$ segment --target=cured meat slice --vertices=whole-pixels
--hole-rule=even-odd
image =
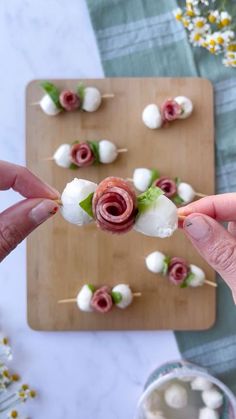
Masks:
[[[71,159],[73,163],[79,167],[86,167],[92,165],[94,161],[95,160],[94,155],[88,143],[82,142],[84,143],[75,143],[71,148]]]

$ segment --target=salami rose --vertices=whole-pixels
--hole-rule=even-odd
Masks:
[[[101,229],[115,233],[123,233],[128,231],[133,227],[137,211],[136,206],[136,198],[135,193],[132,188],[127,182],[120,178],[114,177],[108,177],[99,184],[93,196],[93,213],[98,225]]]
[[[168,269],[168,279],[173,283],[176,285],[181,285],[189,274],[189,267],[186,261],[182,258],[177,257],[173,257],[170,262]]]
[[[168,99],[162,104],[161,109],[161,113],[163,121],[166,122],[172,121],[178,119],[181,114],[181,106],[173,99]]]
[[[160,177],[162,178],[157,179],[154,183],[155,186],[160,188],[168,198],[170,198],[177,194],[177,188],[176,184],[173,180],[166,177]]]
[[[92,308],[96,311],[103,313],[105,313],[111,310],[113,303],[112,298],[109,292],[109,288],[107,286],[103,286],[95,291],[93,295],[90,303]]]
[[[79,167],[86,167],[92,165],[94,161],[94,155],[91,149],[87,143],[77,143],[71,146],[71,159],[73,163]]]
[[[69,90],[64,90],[66,91],[62,91],[59,97],[59,101],[62,107],[67,111],[73,111],[79,108],[81,104],[81,102],[79,96],[75,93]]]

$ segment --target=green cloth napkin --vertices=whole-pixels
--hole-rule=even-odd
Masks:
[[[220,56],[216,57],[201,49],[192,47],[181,24],[175,20],[171,11],[179,7],[176,0],[87,0],[105,74],[109,77],[120,76],[136,76],[140,77],[155,76],[199,76],[210,79],[214,85],[215,93],[216,149],[216,177],[218,193],[236,191],[236,69],[228,69],[223,66]],[[231,293],[222,280],[218,278],[218,295],[217,322],[211,330],[203,332],[177,332],[176,336],[182,357],[205,367],[220,378],[236,393],[236,308],[233,303]]]

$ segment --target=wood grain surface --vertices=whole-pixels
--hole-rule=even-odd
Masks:
[[[27,165],[37,175],[60,191],[76,176],[98,182],[108,176],[131,177],[135,167],[159,168],[161,174],[173,177],[177,176],[193,185],[196,190],[206,194],[214,194],[214,147],[213,114],[213,90],[209,81],[196,78],[116,78],[112,79],[84,80],[85,85],[97,86],[103,93],[115,93],[115,98],[104,100],[98,111],[94,113],[64,113],[54,117],[47,117],[38,106],[31,106],[32,102],[39,101],[43,94],[36,79],[27,86],[26,97],[26,123]],[[54,218],[38,228],[28,239],[27,250],[28,322],[31,328],[38,330],[149,330],[160,329],[193,330],[207,329],[214,324],[216,292],[214,288],[206,285],[198,288],[180,289],[170,284],[165,278],[148,272],[145,266],[145,256],[156,249],[173,256],[181,256],[205,270],[208,280],[214,280],[216,274],[197,253],[181,231],[177,231],[171,238],[165,239],[149,238],[132,231],[124,235],[112,235],[98,230],[94,224],[79,228],[66,222],[58,213]],[[128,153],[120,155],[116,162],[110,165],[101,165],[73,171],[57,167],[53,161],[44,161],[45,157],[51,156],[61,143],[70,143],[76,140],[97,140],[106,138],[111,140],[121,148],[128,147]],[[126,310],[115,308],[107,315],[80,312],[75,304],[58,305],[58,300],[75,296],[82,285],[88,282],[99,286],[106,284],[111,286],[120,283],[128,283],[135,292],[142,292],[142,297],[135,299],[134,303]],[[142,124],[141,115],[144,107],[150,103],[161,103],[164,99],[179,95],[187,96],[194,102],[194,113],[189,119],[176,121],[170,127],[157,130],[150,130]],[[56,80],[55,83],[62,88],[75,88],[80,80]]]

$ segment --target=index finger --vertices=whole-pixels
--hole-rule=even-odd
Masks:
[[[7,162],[0,160],[0,190],[6,190],[11,188],[19,193],[23,196],[27,198],[46,198],[55,199],[60,196],[59,192],[39,179],[31,172],[27,168]]]
[[[225,193],[227,194],[216,195],[205,197],[197,201],[191,203],[185,206],[178,209],[178,214],[187,216],[193,213],[201,213],[209,216],[220,221],[236,221],[236,193]]]

